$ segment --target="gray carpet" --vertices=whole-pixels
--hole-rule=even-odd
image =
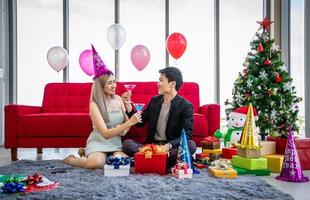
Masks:
[[[22,160],[4,167],[0,167],[0,174],[10,175],[11,174],[20,174],[27,175],[32,174],[37,171],[40,172],[49,179],[53,181],[57,181],[61,183],[60,187],[53,190],[22,195],[10,194],[0,194],[0,199],[86,199],[171,199],[191,199],[195,200],[200,199],[252,199],[293,199],[290,195],[285,194],[271,186],[264,181],[254,176],[242,176],[235,179],[217,179],[208,174],[206,170],[202,171],[200,175],[194,175],[192,179],[181,180],[173,178],[171,175],[164,176],[154,175],[138,175],[132,174],[127,177],[103,177],[103,170],[89,170],[74,168],[64,164],[59,160],[34,161]],[[61,168],[66,168],[65,172],[51,173],[52,167]]]

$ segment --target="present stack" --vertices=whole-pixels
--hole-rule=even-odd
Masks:
[[[260,157],[260,147],[258,137],[258,135],[256,131],[255,123],[253,113],[253,108],[251,103],[248,108],[247,116],[242,133],[240,141],[241,142],[236,145],[237,147],[238,155],[232,157],[232,162],[233,166],[238,168],[249,170],[249,174],[255,174],[260,175],[266,173],[267,167],[267,159],[265,158]],[[246,173],[243,171],[242,173],[239,169],[239,174]],[[270,175],[270,170],[268,174],[266,175]],[[259,171],[262,170],[262,172]]]
[[[209,173],[210,173],[214,176],[220,178],[236,178],[237,176],[237,171],[232,168],[231,161],[227,159],[220,159],[215,161],[214,161],[208,169]]]
[[[154,173],[162,175],[166,175],[166,170],[167,154],[163,149],[162,145],[148,144],[146,145],[140,149],[138,153],[134,154],[135,166],[135,173],[145,174],[146,173]]]
[[[130,161],[128,157],[117,157],[111,156],[107,158],[107,161],[105,165],[104,166],[104,176],[127,176],[129,175],[130,165]]]
[[[202,147],[202,152],[205,153],[209,154],[209,158],[213,161],[218,159],[221,158],[222,149],[221,151],[220,147],[220,143],[218,139],[214,137],[210,136],[209,136],[205,138],[204,139],[201,143]]]

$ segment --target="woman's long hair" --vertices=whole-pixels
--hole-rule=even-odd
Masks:
[[[102,117],[105,122],[109,124],[110,120],[107,108],[106,102],[106,98],[107,98],[104,92],[105,83],[106,84],[108,79],[111,74],[105,74],[95,79],[93,85],[92,97],[91,98],[97,105],[100,111]],[[121,106],[120,104],[120,108],[124,116],[124,121],[126,120],[125,115],[126,115]],[[114,98],[114,95],[111,97]]]

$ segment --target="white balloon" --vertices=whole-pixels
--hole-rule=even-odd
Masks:
[[[53,46],[55,47],[50,48],[47,53],[47,60],[49,64],[52,68],[58,72],[65,68],[68,65],[69,59],[67,51],[63,48],[58,46]]]
[[[124,28],[119,24],[114,24],[110,26],[107,31],[107,38],[109,43],[113,49],[118,50],[122,46],[126,39],[126,32]]]

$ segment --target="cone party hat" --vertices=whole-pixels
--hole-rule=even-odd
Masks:
[[[93,45],[91,45],[92,47],[93,62],[94,72],[94,76],[93,78],[95,79],[101,76],[101,75],[108,74],[113,74],[113,72],[109,69],[107,67],[103,61]]]
[[[248,108],[246,120],[244,125],[239,143],[238,142],[237,146],[243,149],[259,149],[259,142],[258,135],[256,131],[255,121],[254,118],[253,107],[251,103],[250,104]]]
[[[301,168],[299,159],[294,140],[292,130],[290,130],[288,136],[284,158],[282,166],[281,174],[275,178],[282,181],[295,182],[308,182],[309,178],[303,175],[302,169]]]

